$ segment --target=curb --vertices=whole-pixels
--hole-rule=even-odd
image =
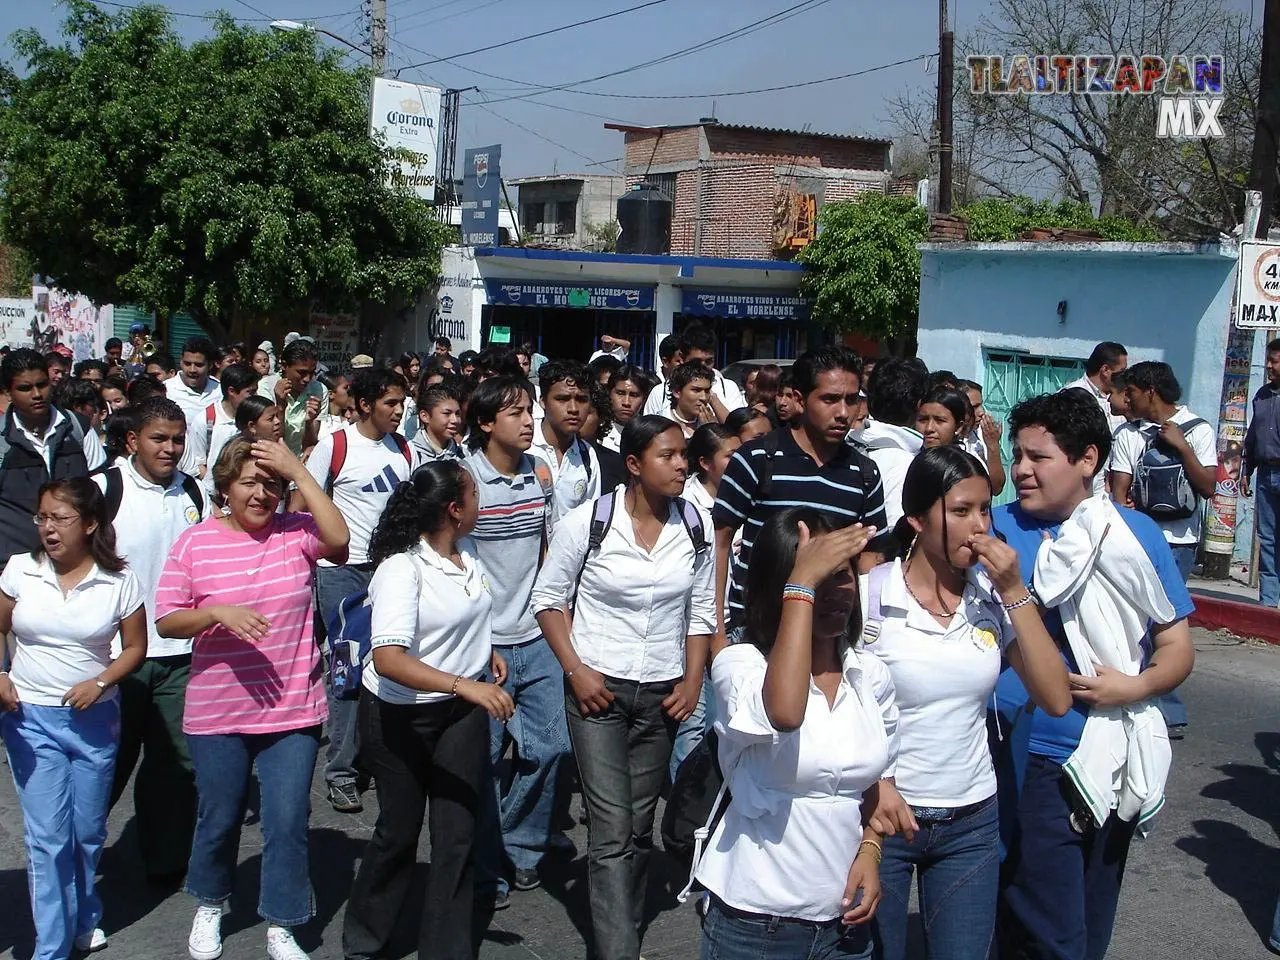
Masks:
[[[1280,610],[1263,607],[1255,603],[1245,603],[1210,597],[1192,592],[1196,609],[1189,619],[1192,626],[1213,630],[1224,629],[1236,635],[1257,639],[1280,646]]]

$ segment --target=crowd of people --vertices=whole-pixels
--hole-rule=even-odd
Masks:
[[[351,960],[380,956],[405,910],[420,915],[419,957],[472,958],[474,916],[540,884],[544,859],[566,850],[567,796],[579,789],[585,807],[591,950],[601,960],[639,960],[657,808],[717,791],[690,857],[707,958],[906,958],[913,880],[929,960],[1102,960],[1111,936],[1130,841],[1158,810],[1184,708],[1171,697],[1193,667],[1187,579],[1216,463],[1209,426],[1179,405],[1180,385],[1165,363],[1129,364],[1120,344],[1099,344],[1078,384],[1016,404],[1004,425],[984,410],[982,386],[908,358],[862,358],[842,347],[816,347],[785,366],[760,364],[738,385],[715,368],[715,337],[698,324],[661,341],[656,375],[630,362],[630,343],[606,336],[590,359],[545,359],[530,345],[458,354],[440,337],[430,356],[352,357],[344,370],[320,370],[311,338],[290,334],[279,349],[188,339],[174,360],[141,329],[71,369],[63,356],[16,348],[0,358],[0,628],[10,639],[0,680],[0,726],[24,816],[38,960],[107,946],[96,876],[109,812],[132,780],[142,864],[153,883],[183,888],[197,901],[186,947],[192,960],[219,958],[252,779],[256,777],[263,834],[259,904],[272,960],[306,960],[293,932],[314,915],[308,844],[311,785],[319,762],[333,810],[358,813],[372,789],[379,813],[347,900],[341,950]],[[424,821],[432,854],[424,901],[406,904]],[[1014,502],[991,506],[1008,485]]]

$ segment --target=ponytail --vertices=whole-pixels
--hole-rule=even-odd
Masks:
[[[392,556],[410,550],[423,535],[436,532],[446,520],[449,506],[460,502],[463,495],[465,469],[459,461],[450,459],[427,463],[414,472],[410,479],[399,483],[389,499],[370,539],[369,561],[376,566]]]

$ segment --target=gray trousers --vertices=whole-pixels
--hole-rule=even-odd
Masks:
[[[589,819],[588,858],[589,899],[597,960],[638,960],[640,952],[640,929],[644,914],[648,859],[652,850],[656,805],[667,774],[678,724],[663,711],[661,704],[678,682],[641,683],[605,676],[605,684],[615,697],[608,710],[583,718],[567,683],[566,714]]]

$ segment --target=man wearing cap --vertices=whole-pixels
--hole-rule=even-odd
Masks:
[[[373,368],[375,362],[371,356],[364,354],[358,354],[351,357],[350,364],[352,370]]]

